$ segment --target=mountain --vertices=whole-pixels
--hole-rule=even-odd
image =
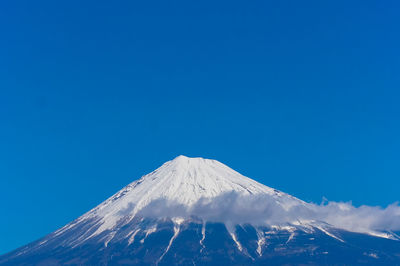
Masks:
[[[175,265],[273,265],[292,264],[311,265],[338,264],[342,265],[367,264],[377,265],[381,264],[400,265],[400,239],[395,233],[357,228],[353,230],[339,224],[331,224],[320,216],[316,205],[308,203],[275,189],[268,187],[242,175],[218,161],[200,158],[191,158],[180,156],[166,163],[159,168],[128,185],[107,200],[69,224],[43,238],[0,257],[0,265]]]

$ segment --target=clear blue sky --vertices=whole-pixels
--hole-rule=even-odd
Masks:
[[[217,159],[245,175],[305,200],[319,203],[324,196],[330,200],[385,206],[400,199],[400,36],[400,32],[399,1],[86,1],[1,1],[0,13],[0,254],[36,239],[62,226],[98,204],[127,184],[180,154]]]

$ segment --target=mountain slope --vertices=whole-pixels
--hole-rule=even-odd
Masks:
[[[159,264],[210,265],[231,264],[235,265],[252,264],[281,264],[285,263],[318,264],[348,263],[355,264],[400,263],[400,242],[395,234],[386,232],[350,232],[331,225],[322,220],[316,219],[315,206],[243,176],[218,161],[199,158],[191,158],[180,156],[130,184],[98,206],[62,228],[40,240],[0,257],[0,265],[30,265],[34,264],[49,265],[114,265],[127,264],[154,265]]]
[[[227,193],[234,193],[240,196],[263,195],[267,195],[272,197],[274,201],[285,209],[287,209],[295,205],[306,205],[306,203],[289,195],[268,187],[242,175],[223,164],[218,161],[200,158],[190,158],[183,156],[178,156],[177,158],[164,164],[159,168],[151,173],[130,184],[100,205],[81,217],[80,221],[94,218],[99,220],[100,226],[94,234],[97,234],[116,225],[118,221],[125,217],[125,219],[132,219],[137,213],[150,204],[161,200],[167,204],[172,205],[179,205],[183,208],[189,209],[201,200],[204,203]]]

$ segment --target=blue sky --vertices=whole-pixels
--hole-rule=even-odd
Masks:
[[[398,10],[400,6],[397,1],[285,1],[141,1],[67,1],[9,1],[0,3],[0,221],[0,254],[32,241],[68,223],[101,202],[127,184],[180,154],[217,159],[245,175],[305,200],[320,203],[323,197],[337,201],[352,201],[357,206],[363,204],[384,206],[399,200],[400,174],[400,91],[400,43]]]

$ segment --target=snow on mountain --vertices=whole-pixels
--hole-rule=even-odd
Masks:
[[[398,252],[400,245],[399,236],[389,230],[375,230],[377,225],[382,224],[382,218],[389,214],[396,218],[398,214],[396,205],[386,209],[374,209],[378,219],[368,214],[369,208],[349,208],[345,203],[322,205],[307,203],[287,194],[266,186],[246,177],[217,161],[208,159],[179,156],[152,172],[133,182],[96,207],[69,224],[39,240],[0,257],[0,264],[9,265],[29,264],[58,265],[70,264],[77,265],[116,265],[125,264],[156,265],[160,264],[207,265],[212,261],[216,264],[249,265],[275,264],[313,262],[318,265],[329,260],[338,264],[363,262],[372,263],[378,260],[383,263],[399,262]]]
[[[78,219],[78,221],[94,218],[98,218],[100,226],[93,234],[93,236],[114,227],[121,218],[128,217],[130,221],[141,210],[153,202],[159,200],[175,204],[180,204],[189,209],[201,200],[206,202],[226,193],[233,192],[243,196],[262,195],[267,195],[273,198],[282,208],[287,210],[294,206],[301,205],[306,205],[306,203],[287,194],[266,186],[244,176],[225,165],[215,160],[199,158],[191,158],[180,155],[173,160],[165,163],[159,168],[128,185],[104,202]],[[64,229],[68,229],[71,225],[67,225]]]
[[[244,176],[225,165],[215,160],[199,158],[191,158],[181,155],[172,160],[165,163],[159,168],[128,185],[111,197],[90,211],[59,230],[55,234],[60,234],[73,227],[87,221],[96,221],[93,231],[80,240],[85,241],[100,234],[105,231],[120,227],[138,217],[149,216],[149,210],[154,218],[169,218],[173,221],[183,220],[193,216],[204,220],[224,222],[228,225],[228,229],[236,224],[245,223],[256,223],[260,225],[286,225],[301,227],[315,227],[332,236],[328,231],[324,229],[327,225],[325,218],[320,215],[321,206],[305,202],[290,195],[264,185]],[[363,228],[341,227],[340,220],[332,226],[352,231],[365,233],[386,238],[396,238],[394,234]]]

